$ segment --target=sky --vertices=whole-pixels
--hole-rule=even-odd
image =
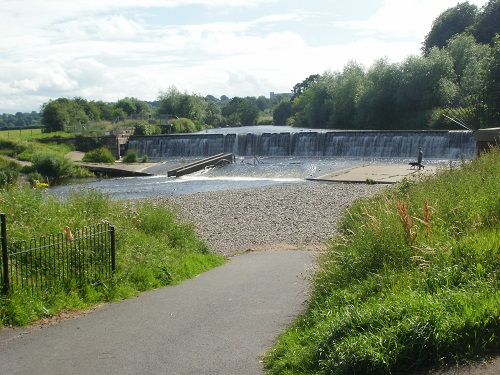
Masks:
[[[112,102],[129,96],[152,102],[174,85],[179,91],[206,96],[268,96],[271,91],[277,93],[291,92],[293,86],[313,74],[322,74],[328,71],[341,71],[350,60],[369,68],[377,59],[386,58],[391,62],[401,62],[411,55],[418,55],[426,34],[430,31],[433,21],[445,10],[456,5],[460,0],[173,0],[0,0],[0,113],[9,113],[39,111],[43,103],[62,97],[71,99],[75,97]],[[469,0],[469,3],[482,7],[488,0]]]

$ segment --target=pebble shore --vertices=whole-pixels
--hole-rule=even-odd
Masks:
[[[337,224],[347,208],[358,198],[372,195],[387,187],[382,185],[326,183],[318,183],[317,185],[273,187],[269,188],[233,190],[171,196],[162,198],[175,206],[179,214],[194,225],[198,234],[214,252],[227,256],[250,250],[289,250],[293,249],[312,250],[323,250],[327,241],[337,234]]]

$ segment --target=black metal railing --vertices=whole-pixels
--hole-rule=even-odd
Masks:
[[[27,241],[8,242],[5,218],[5,214],[0,214],[2,243],[1,262],[2,266],[0,271],[1,281],[1,290],[5,294],[16,289],[22,289],[32,293],[45,292],[70,285],[78,287],[87,284],[97,284],[111,278],[116,267],[115,256],[115,244],[114,227],[107,222],[103,222],[76,230],[72,234],[68,227],[67,233],[61,233]]]

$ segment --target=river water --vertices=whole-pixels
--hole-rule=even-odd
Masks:
[[[61,196],[67,196],[71,191],[80,190],[95,189],[111,195],[115,199],[149,198],[168,195],[189,194],[221,190],[278,186],[316,184],[321,183],[309,179],[330,173],[353,168],[358,166],[374,164],[406,164],[410,161],[415,161],[416,158],[337,158],[259,157],[237,157],[235,163],[223,167],[210,169],[180,177],[167,177],[167,171],[171,168],[194,161],[188,158],[172,158],[157,160],[158,164],[147,171],[155,175],[148,177],[105,178],[85,179],[69,185],[54,187],[50,188],[51,193]],[[276,132],[278,127],[268,126],[256,126],[258,127],[212,129],[201,133],[225,134],[243,132]],[[448,165],[458,161],[441,159],[425,159],[425,165]],[[311,131],[310,129],[301,129],[286,127],[279,127],[279,131],[284,132]],[[318,133],[326,130],[317,130]]]

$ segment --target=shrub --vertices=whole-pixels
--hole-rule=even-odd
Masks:
[[[83,158],[84,163],[85,162],[102,163],[106,163],[110,164],[115,162],[115,158],[112,154],[107,148],[103,147],[101,147],[88,152],[87,152]]]
[[[123,160],[124,163],[136,163],[138,160],[138,155],[136,150],[128,150],[126,154],[124,155]]]
[[[20,168],[21,168],[19,164],[13,161],[8,160],[0,156],[0,188],[4,188],[17,182],[19,174]]]
[[[160,127],[153,124],[150,124],[144,121],[140,122],[138,122],[134,124],[134,134],[137,135],[142,135],[147,136],[152,135],[161,134],[161,129]]]
[[[32,160],[32,171],[38,172],[42,175],[47,177],[56,179],[67,176],[71,175],[74,165],[72,161],[64,156],[57,154],[51,154],[44,152],[38,152],[33,155]]]
[[[173,133],[193,133],[198,131],[195,124],[192,120],[185,118],[181,118],[177,119],[172,120]]]

